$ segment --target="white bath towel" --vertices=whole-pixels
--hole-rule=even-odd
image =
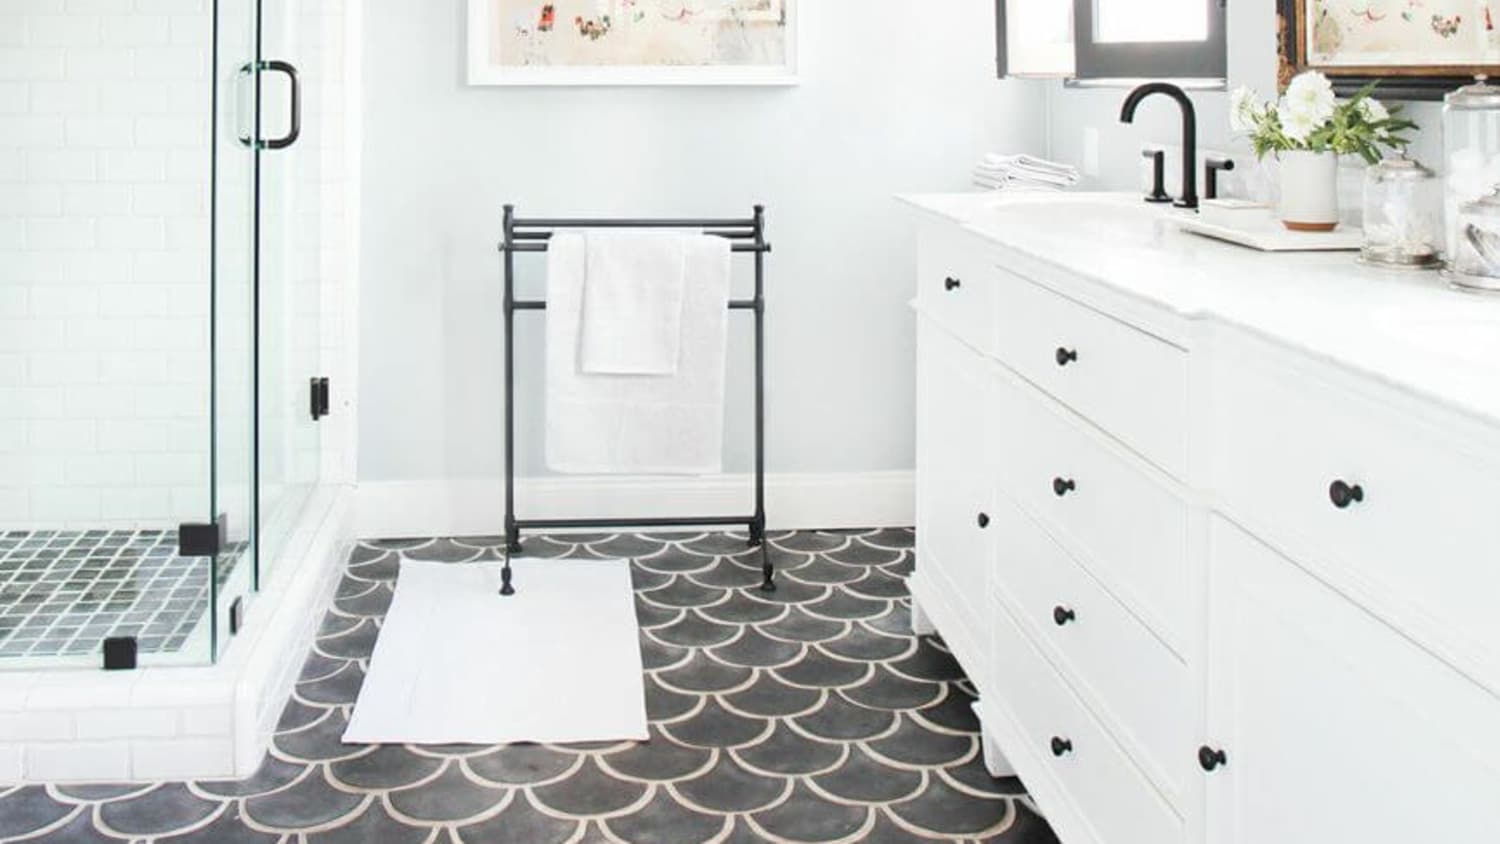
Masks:
[[[620,375],[584,373],[578,359],[587,263],[585,235],[577,232],[557,232],[549,246],[548,277],[546,411],[546,452],[548,465],[555,471],[580,474],[714,474],[722,470],[726,346],[732,250],[727,239],[711,236],[694,237],[686,244],[683,307],[677,371],[669,375]]]
[[[585,233],[586,261],[579,360],[583,372],[593,374],[675,375],[679,362],[683,310],[686,250],[691,241],[701,238],[701,234],[670,231],[628,231],[593,230]]]

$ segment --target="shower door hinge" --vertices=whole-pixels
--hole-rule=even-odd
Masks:
[[[179,525],[179,546],[178,555],[182,557],[208,557],[217,556],[226,544],[227,530],[227,514],[221,514],[211,523],[183,523]]]
[[[312,377],[310,381],[310,411],[312,420],[316,421],[328,415],[330,411],[330,382],[328,377]]]

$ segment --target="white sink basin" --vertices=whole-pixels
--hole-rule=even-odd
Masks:
[[[985,209],[970,220],[970,225],[978,229],[1014,233],[1023,230],[1028,236],[1055,237],[1076,241],[1081,248],[1092,244],[1153,249],[1161,248],[1164,234],[1174,228],[1164,223],[1172,211],[1171,206],[1149,204],[1133,194],[1097,193],[1037,193],[1006,195],[993,199]]]

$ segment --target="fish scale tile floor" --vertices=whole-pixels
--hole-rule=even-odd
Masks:
[[[496,537],[360,543],[356,548],[260,771],[247,781],[13,788],[0,791],[0,840],[71,842],[209,842],[213,844],[459,844],[581,842],[888,842],[942,840],[1056,844],[1016,779],[990,779],[982,765],[970,683],[937,639],[911,637],[905,578],[914,566],[911,530],[783,533],[770,538],[781,589],[771,596],[759,591],[758,557],[734,534],[572,535],[529,539],[525,557],[632,558],[652,741],[560,746],[354,746],[340,741],[403,559],[467,562],[499,559],[501,540]]]

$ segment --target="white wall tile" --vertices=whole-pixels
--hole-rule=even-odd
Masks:
[[[152,708],[108,706],[77,712],[76,717],[77,738],[86,740],[102,738],[106,739],[172,737],[178,733],[178,712],[170,708]]]
[[[131,749],[131,765],[133,776],[139,779],[171,779],[229,777],[233,776],[234,742],[229,737],[219,738],[187,738],[165,741],[138,741]]]
[[[25,751],[25,777],[30,780],[52,782],[82,782],[117,781],[129,778],[131,769],[131,753],[129,744],[124,741],[107,742],[72,742],[56,744],[30,744]]]

